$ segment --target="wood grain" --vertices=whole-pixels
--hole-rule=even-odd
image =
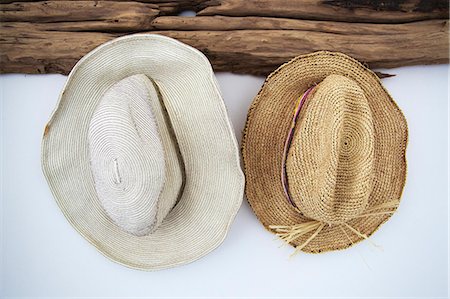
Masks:
[[[394,1],[324,1],[308,0],[303,1],[247,0],[214,0],[180,1],[149,0],[145,1],[1,1],[0,8],[1,23],[0,30],[0,73],[20,72],[25,73],[68,73],[79,58],[97,46],[116,37],[129,33],[148,32],[171,36],[197,48],[206,54],[217,71],[228,71],[261,75],[266,75],[281,64],[298,55],[318,50],[342,51],[366,63],[373,68],[385,68],[419,64],[449,63],[449,38],[448,1],[435,0],[427,1],[418,0]],[[194,17],[182,17],[177,15],[184,10],[194,10],[198,14]]]

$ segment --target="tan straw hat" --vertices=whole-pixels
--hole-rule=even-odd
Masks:
[[[76,64],[69,76],[58,103],[45,129],[42,146],[42,167],[52,192],[60,208],[73,227],[103,254],[114,261],[132,268],[147,270],[157,270],[191,262],[210,252],[222,242],[241,204],[245,180],[240,168],[238,147],[210,64],[206,57],[198,51],[171,38],[150,34],[139,34],[120,38],[102,45],[88,54]]]
[[[401,111],[384,88],[376,75],[360,63],[344,54],[322,51],[298,57],[283,65],[269,76],[250,108],[244,134],[242,148],[246,180],[246,194],[249,202],[256,215],[265,227],[299,250],[315,253],[347,248],[371,235],[382,224],[387,221],[398,206],[406,177],[406,163],[405,154],[408,134],[406,121]]]

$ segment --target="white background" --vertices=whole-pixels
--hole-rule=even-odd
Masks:
[[[209,255],[189,265],[157,272],[145,272],[129,269],[109,261],[84,240],[67,222],[53,199],[40,168],[40,142],[44,127],[55,104],[66,77],[59,75],[0,75],[2,128],[1,256],[0,297],[139,297],[225,297],[229,296],[254,297],[447,297],[448,282],[448,65],[409,67],[385,71],[398,75],[384,80],[384,84],[402,109],[408,120],[410,139],[407,151],[408,175],[401,205],[396,214],[370,239],[384,248],[382,252],[365,241],[347,250],[318,255],[300,254],[293,258],[288,258],[293,249],[286,246],[279,249],[280,241],[262,228],[245,200],[224,243]],[[239,141],[248,107],[263,82],[263,78],[218,73],[218,81]]]

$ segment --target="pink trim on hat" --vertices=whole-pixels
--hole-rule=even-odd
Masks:
[[[303,105],[311,91],[315,88],[315,85],[306,90],[306,92],[299,99],[295,109],[294,115],[291,122],[291,126],[286,140],[283,153],[282,162],[281,179],[285,195],[290,204],[297,208],[296,204],[293,201],[289,193],[288,182],[287,177],[286,162],[288,153],[293,137],[295,129],[295,126],[297,122],[300,111]]]

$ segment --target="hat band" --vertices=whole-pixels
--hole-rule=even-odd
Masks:
[[[290,196],[288,183],[287,176],[287,170],[286,165],[287,157],[292,141],[295,129],[301,109],[312,90],[316,87],[316,83],[315,85],[307,89],[305,93],[298,99],[295,109],[288,135],[285,142],[282,160],[281,179],[285,196],[291,205],[298,208]]]
[[[269,228],[273,230],[278,237],[288,244],[291,244],[295,241],[308,234],[312,233],[305,241],[295,246],[295,249],[292,255],[296,254],[309,244],[313,239],[317,237],[322,230],[327,226],[331,226],[333,225],[316,220],[310,220],[301,224],[287,225],[269,225]],[[371,207],[365,211],[365,213],[354,218],[360,218],[373,217],[390,214],[394,213],[399,204],[399,200],[392,200],[385,203]],[[346,236],[351,244],[353,244],[353,242],[345,229],[368,241],[376,247],[380,247],[369,240],[369,236],[361,232],[357,229],[346,222],[340,224],[336,224],[343,232]]]

